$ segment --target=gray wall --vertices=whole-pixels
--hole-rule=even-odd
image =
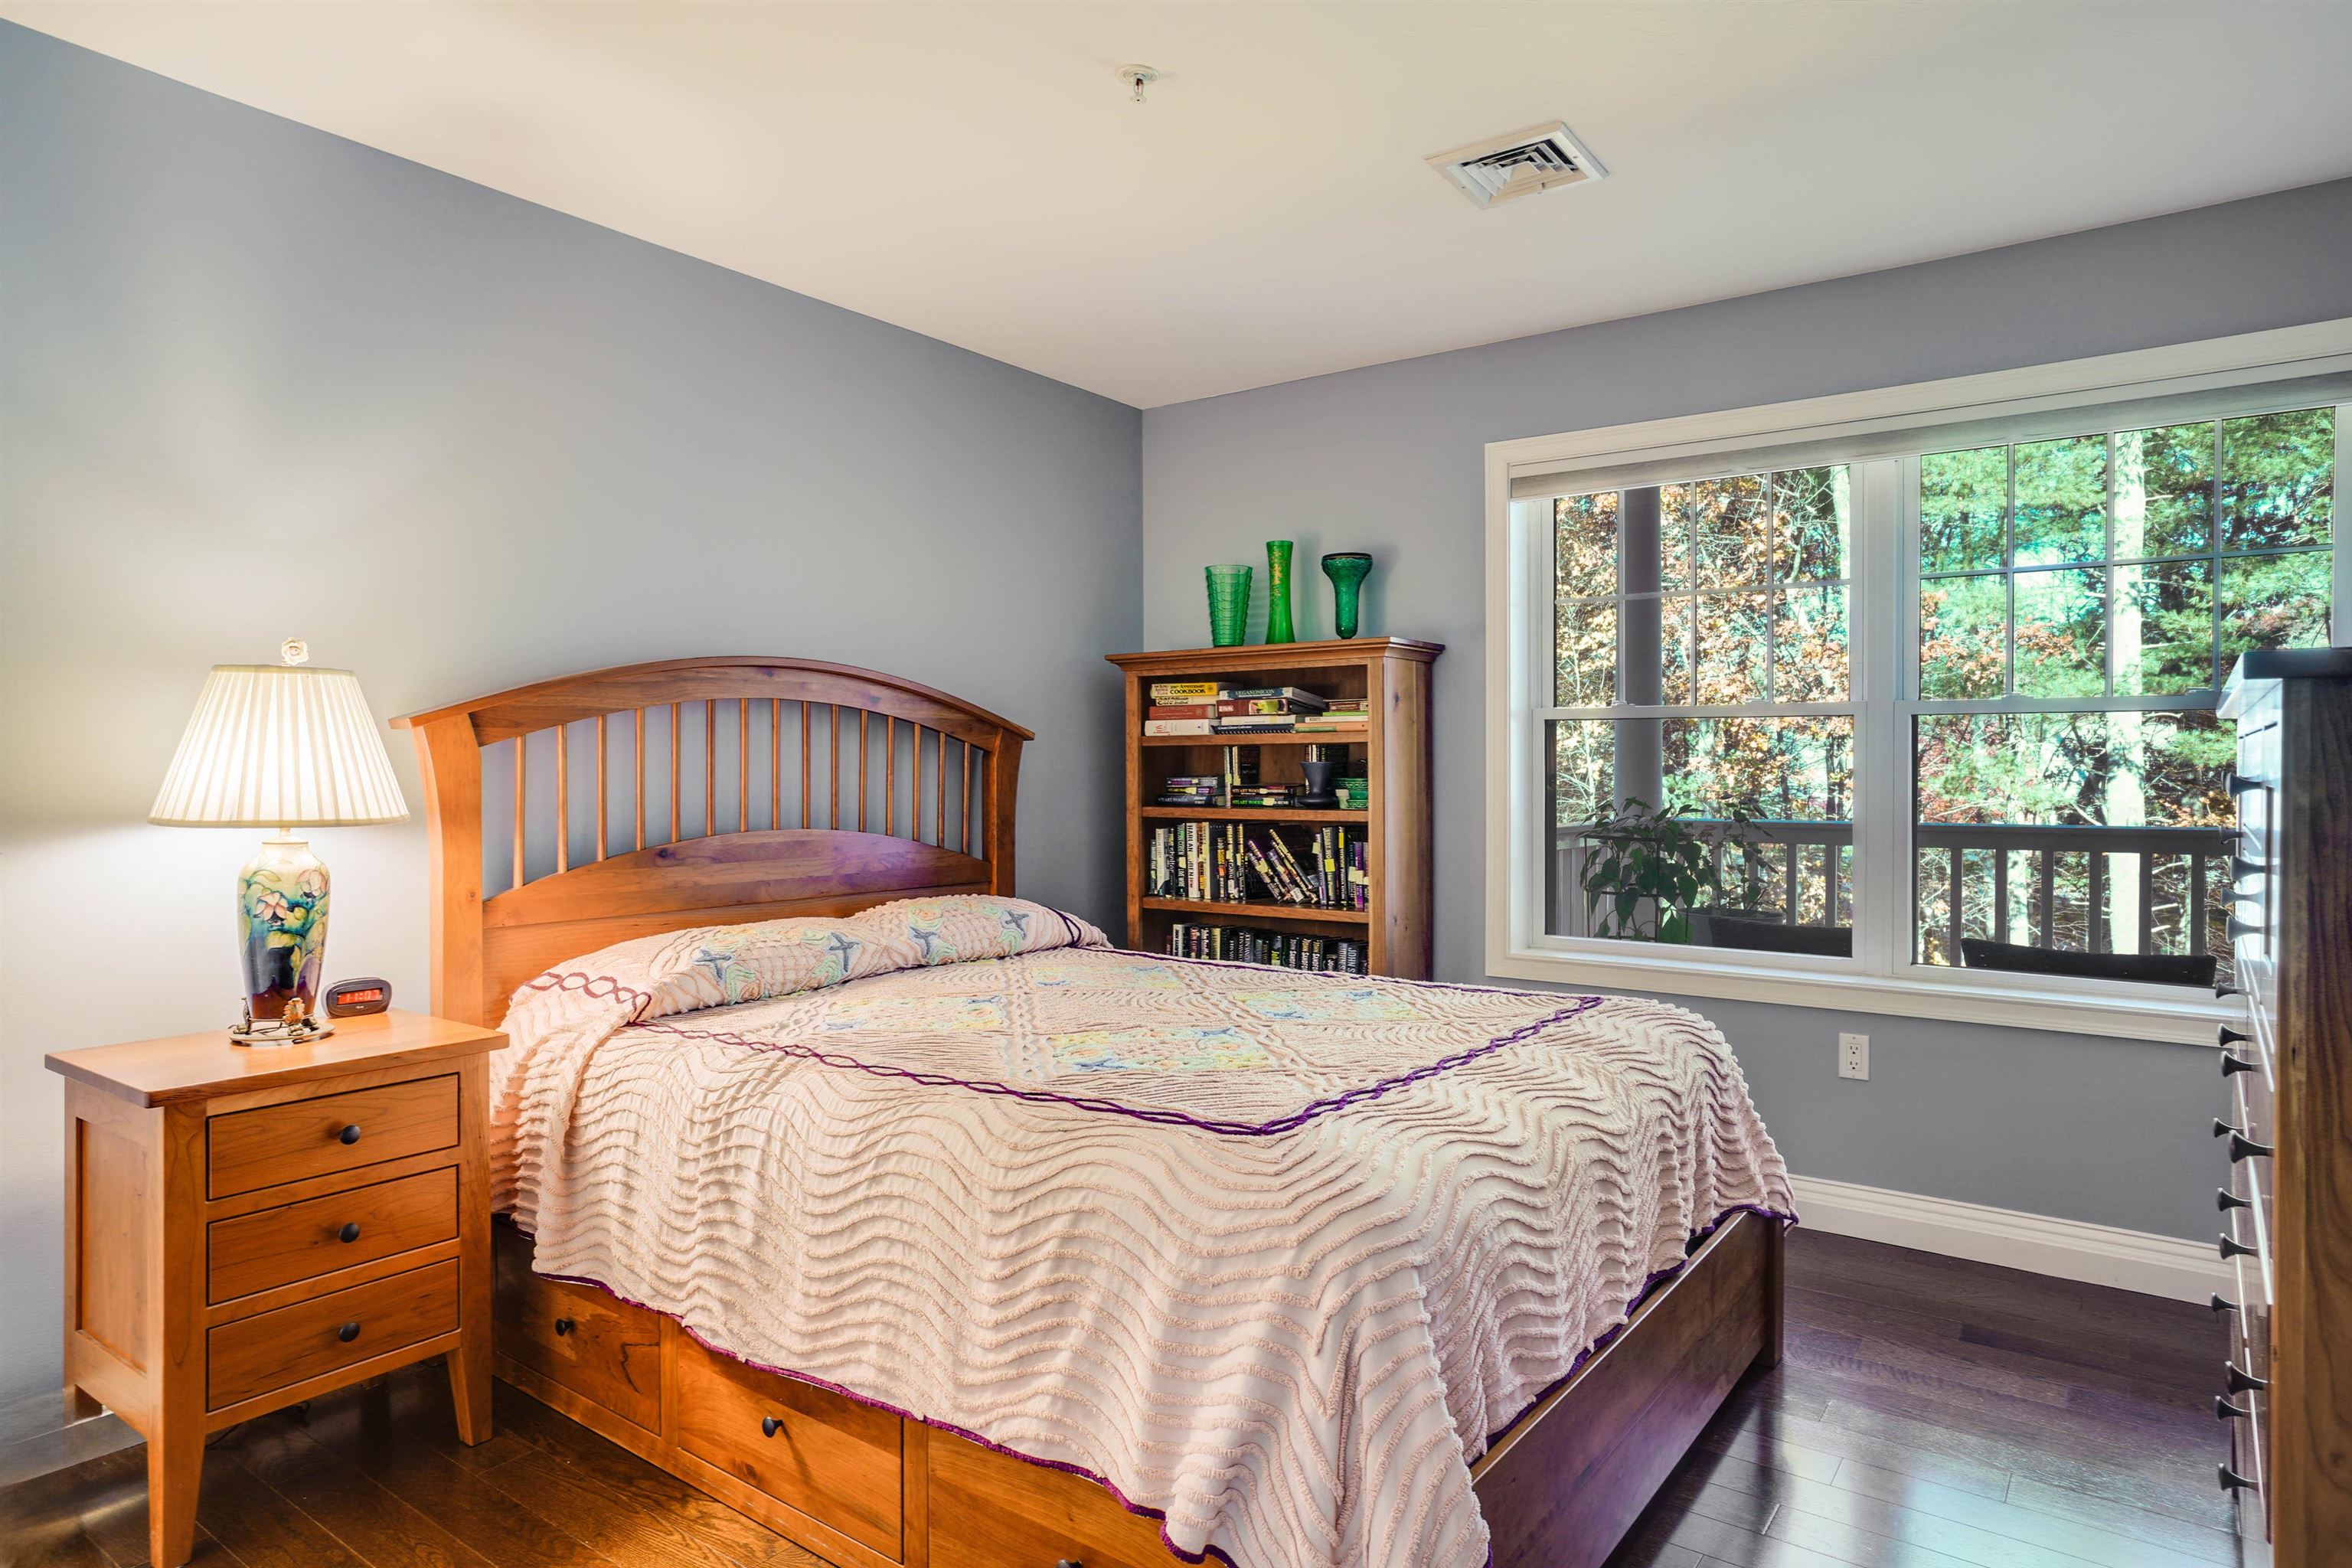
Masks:
[[[1139,417],[1132,409],[216,98],[12,26],[0,26],[0,1404],[58,1378],[59,1095],[44,1051],[218,1025],[236,996],[231,884],[254,833],[150,828],[142,819],[210,663],[271,660],[280,637],[307,636],[318,662],[356,669],[379,718],[578,668],[698,652],[795,653],[878,668],[961,694],[1036,729],[1022,794],[1022,890],[1108,920],[1119,908],[1118,680],[1100,656],[1138,637]],[[426,999],[425,833],[408,825],[312,835],[337,879],[330,974],[383,973],[412,1006]],[[413,811],[421,807],[409,742],[388,736]]]
[[[1311,563],[1326,549],[1365,548],[1376,554],[1365,628],[1445,643],[1435,674],[1437,973],[1453,980],[1479,979],[1483,955],[1483,445],[1490,441],[1827,395],[2352,316],[2352,182],[2342,182],[2057,239],[1154,409],[1144,415],[1144,602],[1147,647],[1195,646],[1206,640],[1201,566],[1219,561],[1262,561],[1266,538],[1297,540],[1304,637],[1329,635],[1329,592]],[[2203,1121],[2218,1103],[2213,1058],[2206,1050],[1708,999],[1687,1003],[1719,1022],[1742,1058],[1759,1105],[1795,1170],[1809,1174],[2179,1236],[2210,1236],[2214,1161]],[[1842,1027],[1872,1035],[1873,1079],[1864,1084],[1834,1078],[1834,1033]]]

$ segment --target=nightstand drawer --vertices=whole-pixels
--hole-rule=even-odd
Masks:
[[[216,1410],[457,1330],[459,1263],[452,1259],[215,1327],[207,1333],[208,1407]]]
[[[208,1300],[217,1303],[453,1238],[457,1235],[457,1172],[447,1167],[216,1222],[208,1226]]]
[[[273,1105],[215,1117],[208,1123],[208,1195],[216,1198],[457,1145],[459,1129],[457,1077],[446,1075]]]

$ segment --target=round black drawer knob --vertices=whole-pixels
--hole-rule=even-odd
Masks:
[[[2217,1314],[2239,1310],[2237,1304],[2230,1301],[2221,1296],[2217,1293],[2212,1294],[2210,1305],[2211,1310]]]
[[[2254,1070],[2258,1064],[2251,1059],[2225,1051],[2220,1057],[2221,1072],[2226,1078],[2238,1073]]]
[[[2225,1233],[2219,1237],[2219,1255],[2224,1260],[2240,1256],[2254,1256],[2257,1249],[2240,1242]]]
[[[347,1222],[338,1230],[338,1238],[341,1243],[348,1244],[357,1241],[361,1235],[361,1226],[355,1222]]]
[[[356,1124],[347,1124],[340,1131],[339,1139],[341,1143],[347,1145],[356,1144],[362,1135],[362,1129]]]
[[[2222,1420],[2249,1417],[2252,1414],[2249,1408],[2231,1403],[2226,1396],[2217,1395],[2214,1402],[2216,1417]]]
[[[1057,1559],[1055,1568],[1083,1568],[1083,1564],[1076,1559]]]
[[[2254,1391],[2265,1391],[2269,1386],[2267,1380],[2253,1376],[2242,1371],[2233,1362],[2225,1363],[2225,1382],[2229,1393],[2233,1394]]]
[[[2217,1189],[2216,1201],[2218,1210],[2224,1212],[2237,1208],[2249,1208],[2252,1206],[2251,1200],[2240,1197],[2226,1189]]]
[[[2218,1466],[2219,1482],[2222,1489],[2229,1492],[2252,1489],[2255,1485],[2254,1481],[2233,1471],[2227,1463]]]
[[[568,1335],[572,1332],[575,1326],[574,1321],[565,1317],[559,1317],[553,1321],[554,1331],[560,1337]]]
[[[2255,1142],[2232,1131],[2229,1142],[2229,1158],[2234,1163],[2252,1156],[2272,1157],[2275,1152],[2272,1146]]]
[[[338,1339],[346,1343],[355,1341],[361,1331],[361,1324],[356,1321],[343,1323],[338,1331]]]
[[[2219,1027],[2219,1043],[2225,1047],[2231,1044],[2246,1041],[2252,1037],[2249,1034],[2226,1025]]]
[[[773,1438],[782,1428],[785,1423],[780,1418],[773,1415],[763,1417],[761,1421],[761,1430],[764,1436]]]

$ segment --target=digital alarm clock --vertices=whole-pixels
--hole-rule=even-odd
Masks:
[[[380,978],[360,977],[331,984],[324,992],[321,1005],[328,1017],[340,1018],[380,1014],[388,1010],[391,1001],[391,989],[389,983]]]

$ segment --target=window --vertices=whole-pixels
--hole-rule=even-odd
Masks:
[[[2204,985],[2229,978],[2233,732],[2214,711],[2233,661],[2247,648],[2326,645],[2352,574],[2335,549],[2341,398],[2352,393],[2352,331],[2333,323],[2327,358],[2179,378],[2098,374],[2115,362],[1971,379],[1970,389],[2074,374],[2069,395],[1964,400],[1954,383],[1824,403],[1913,404],[1913,418],[1806,422],[1804,405],[1490,448],[1496,603],[1509,621],[1489,709],[1494,756],[1489,969],[1495,973],[2192,1037]],[[1691,430],[1723,433],[1712,457]]]

